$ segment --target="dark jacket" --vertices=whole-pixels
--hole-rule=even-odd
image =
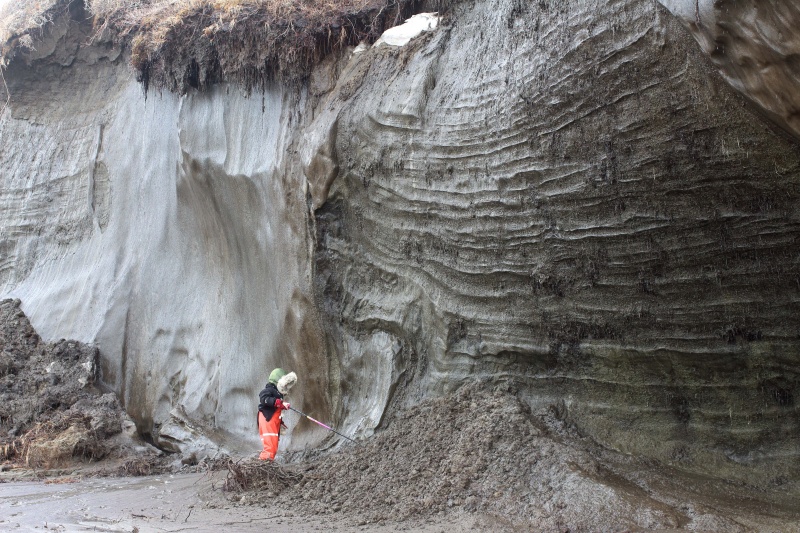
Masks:
[[[283,395],[278,390],[276,385],[272,383],[268,383],[265,387],[259,394],[259,399],[260,401],[258,409],[264,416],[267,421],[270,421],[276,410],[275,407],[275,400],[279,399],[283,399]]]

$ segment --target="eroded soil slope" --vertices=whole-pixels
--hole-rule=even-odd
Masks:
[[[328,450],[297,452],[283,456],[278,466],[251,459],[211,461],[198,468],[208,474],[202,483],[177,483],[170,490],[179,490],[178,501],[191,501],[199,516],[212,510],[226,521],[245,514],[254,522],[279,511],[283,517],[313,517],[323,526],[402,527],[422,531],[434,524],[490,524],[493,529],[563,531],[662,529],[674,528],[737,531],[772,529],[797,532],[798,511],[779,486],[770,492],[745,485],[685,474],[661,464],[647,462],[605,449],[577,432],[557,406],[531,412],[513,381],[470,381],[451,394],[425,400],[392,416],[371,438],[360,440],[358,444],[330,442]],[[76,469],[88,460],[101,460],[105,473],[113,472],[111,459],[136,455],[141,459],[146,448],[135,450],[132,425],[113,394],[103,394],[95,386],[97,349],[74,341],[42,342],[21,310],[19,300],[0,301],[0,321],[2,448],[5,467],[65,467],[74,474],[65,480],[79,484],[66,492],[82,493],[93,513],[100,513],[102,496]],[[148,508],[118,511],[112,519],[135,527],[164,525],[178,516],[166,512],[160,521]],[[236,471],[251,475],[249,491],[233,483]],[[36,520],[41,517],[22,514],[14,520]],[[65,519],[57,508],[49,520]]]
[[[743,485],[685,474],[664,465],[643,461],[602,448],[564,423],[558,409],[552,408],[533,413],[518,397],[513,384],[468,383],[449,396],[427,400],[398,415],[386,428],[358,445],[349,444],[316,459],[306,459],[283,467],[289,472],[302,475],[299,480],[259,491],[254,496],[269,505],[320,515],[332,514],[355,519],[358,523],[411,522],[458,513],[492,517],[497,527],[558,531],[623,530],[675,528],[735,531],[770,528],[797,530],[797,512],[789,498],[782,502],[781,492],[768,493]]]
[[[20,466],[47,468],[62,466],[82,461],[118,457],[129,450],[129,443],[125,438],[133,430],[131,421],[125,414],[113,393],[104,393],[95,386],[97,375],[98,349],[76,341],[60,340],[53,343],[43,342],[20,307],[20,301],[7,299],[0,302],[0,455],[5,467]],[[122,434],[125,427],[127,435]]]

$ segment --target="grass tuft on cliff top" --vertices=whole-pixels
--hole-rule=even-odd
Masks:
[[[17,0],[9,0],[4,3],[0,3],[0,66],[4,66],[4,60],[11,48],[16,47],[33,48],[34,41],[45,26],[52,21],[54,8],[62,0],[35,0],[31,1]]]
[[[81,11],[92,24],[95,38],[109,39],[122,44],[130,50],[130,61],[145,89],[158,88],[183,94],[193,89],[203,90],[220,81],[236,82],[248,91],[264,88],[272,81],[294,82],[306,78],[314,65],[330,54],[363,41],[374,42],[384,30],[401,23],[424,8],[441,10],[449,0],[74,0],[46,0],[26,2],[13,0],[0,10],[0,58],[12,58],[14,49],[34,49],[36,40],[60,15],[75,11],[75,2],[84,4]]]

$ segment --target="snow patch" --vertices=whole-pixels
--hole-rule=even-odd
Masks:
[[[398,47],[406,45],[411,39],[416,37],[425,31],[431,31],[437,28],[440,18],[436,13],[421,13],[411,17],[403,24],[386,30],[373,46],[376,47],[385,44]]]

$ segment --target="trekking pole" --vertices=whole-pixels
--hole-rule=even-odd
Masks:
[[[290,410],[295,412],[328,430],[357,444],[359,444],[358,442],[321,422],[298,410],[292,407],[289,407]]]

